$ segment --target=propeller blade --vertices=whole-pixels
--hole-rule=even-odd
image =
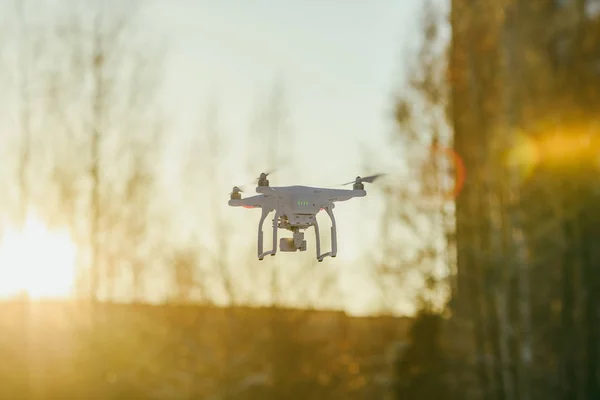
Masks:
[[[378,174],[370,176],[364,177],[357,176],[357,178],[353,181],[342,184],[342,186],[344,186],[357,183],[372,183],[377,179],[380,177],[386,175],[384,174]]]
[[[276,170],[275,169],[269,170],[271,171],[261,173],[260,176],[255,180],[265,179],[270,175],[276,172]]]
[[[373,183],[375,180],[384,175],[385,174],[377,174],[375,175],[370,176],[362,178],[361,177],[361,182]]]

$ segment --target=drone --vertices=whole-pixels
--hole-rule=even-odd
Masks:
[[[261,173],[256,188],[258,195],[242,198],[242,190],[237,186],[233,187],[228,204],[233,207],[260,208],[262,211],[258,226],[258,260],[263,260],[266,255],[275,256],[277,251],[278,228],[293,232],[293,238],[281,238],[279,242],[279,251],[286,252],[306,251],[306,240],[304,240],[304,231],[312,226],[315,230],[317,261],[322,262],[324,258],[330,256],[335,259],[337,252],[337,242],[336,223],[333,212],[336,202],[346,201],[356,197],[363,197],[367,194],[364,188],[364,183],[372,183],[384,174],[379,174],[362,178],[358,175],[354,180],[343,185],[353,184],[352,190],[299,186],[271,187],[267,178],[270,173]],[[325,211],[331,219],[331,252],[321,253],[319,228],[316,216],[320,211]],[[268,215],[275,211],[272,234],[272,250],[263,251],[263,224]]]

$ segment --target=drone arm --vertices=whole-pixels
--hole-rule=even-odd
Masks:
[[[358,197],[366,197],[366,190],[339,190],[335,189],[329,191],[328,199],[330,203],[346,201]]]
[[[268,204],[265,200],[265,195],[258,195],[256,196],[249,197],[242,199],[230,199],[228,203],[231,206],[238,207],[242,207],[253,208],[262,207]]]

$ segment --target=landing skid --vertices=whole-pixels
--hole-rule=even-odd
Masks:
[[[280,216],[279,212],[276,212],[273,220],[272,229],[272,249],[264,252],[263,245],[263,225],[266,218],[274,209],[262,208],[262,212],[258,227],[258,244],[257,248],[258,256],[258,260],[262,261],[266,255],[276,256],[277,250],[277,241],[278,237],[277,232],[278,228],[278,223]],[[321,254],[320,235],[318,223],[315,221],[312,225],[315,231],[317,261],[322,262],[324,258],[329,256],[335,258],[337,254],[337,237],[336,222],[331,207],[326,207],[325,210],[331,221],[331,251]]]

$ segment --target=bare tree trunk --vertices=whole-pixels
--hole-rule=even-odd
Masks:
[[[487,34],[482,22],[474,17],[483,7],[468,0],[463,6],[469,8],[465,16],[468,26],[464,43],[469,73],[468,86],[470,111],[462,109],[463,113],[472,112],[463,128],[468,136],[466,140],[471,142],[466,154],[458,150],[472,161],[471,185],[478,185],[484,189],[475,188],[472,194],[472,207],[465,210],[466,214],[457,215],[457,218],[469,218],[469,214],[475,212],[479,222],[475,224],[474,236],[461,238],[477,248],[473,268],[480,280],[479,292],[475,300],[480,303],[479,315],[474,317],[479,331],[480,352],[484,352],[483,356],[487,357],[489,346],[492,356],[479,365],[481,375],[486,374],[486,379],[481,382],[484,389],[484,396],[498,396],[499,355],[497,318],[492,317],[495,308],[493,294],[489,292],[490,277],[494,270],[494,264],[490,264],[488,257],[496,255],[491,252],[490,236],[492,228],[489,222],[490,215],[489,198],[490,200],[489,175],[482,171],[483,166],[489,166],[489,161],[486,156],[481,154],[481,149],[488,149],[492,134],[489,110],[484,107],[488,101],[491,77],[485,74],[484,64],[494,62],[488,53],[485,57],[480,56],[471,38]]]
[[[16,8],[20,31],[19,56],[20,85],[19,89],[21,102],[20,107],[20,135],[21,145],[19,150],[18,181],[19,193],[17,213],[17,220],[19,227],[25,223],[30,199],[28,176],[31,145],[30,112],[31,103],[30,98],[29,72],[30,68],[30,45],[27,22],[25,12],[25,0],[16,0]],[[34,365],[36,358],[32,344],[31,305],[28,299],[25,305],[26,312],[24,316],[25,320],[23,336],[25,343],[26,362],[24,364],[26,370],[23,373],[24,378],[23,396],[27,398],[35,398],[35,391],[36,385]]]
[[[518,390],[520,400],[531,400],[531,389],[530,374],[532,366],[533,351],[529,278],[530,271],[526,254],[527,250],[522,226],[521,209],[523,205],[520,200],[520,183],[518,166],[510,164],[508,173],[509,177],[508,194],[511,198],[509,205],[510,234],[513,242],[511,249],[512,258],[516,265],[516,272],[518,281],[517,292],[520,333],[518,345],[519,360],[517,364]],[[520,94],[520,85],[515,75],[520,76],[514,71],[521,71],[522,67],[518,55],[519,48],[517,42],[518,30],[518,5],[512,5],[506,11],[506,19],[502,30],[501,43],[501,55],[504,85],[503,92],[503,113],[501,125],[506,126],[506,130],[513,132],[517,126],[519,109],[523,106]],[[507,139],[503,149],[510,149],[517,145],[516,137],[513,135]]]
[[[573,314],[575,297],[574,290],[574,280],[572,264],[575,254],[574,249],[571,245],[565,252],[562,262],[562,296],[561,319],[561,339],[562,345],[559,368],[559,376],[562,388],[562,399],[576,399],[576,372],[577,368],[575,364],[575,319]],[[574,236],[574,227],[572,221],[569,220],[565,222],[565,236],[568,242],[572,243]]]
[[[91,369],[89,378],[91,384],[97,385],[101,395],[104,391],[104,385],[97,383],[102,381],[106,369],[104,355],[100,353],[96,333],[97,326],[102,326],[103,316],[102,307],[99,303],[99,288],[101,283],[100,270],[100,254],[101,250],[100,237],[101,206],[100,191],[101,180],[100,176],[101,170],[101,161],[102,129],[104,106],[104,53],[102,35],[103,10],[100,10],[95,18],[93,30],[93,39],[91,74],[92,74],[94,95],[93,94],[92,125],[90,146],[91,158],[89,168],[91,183],[89,218],[89,248],[91,253],[90,262],[90,288],[89,299],[91,303],[91,331],[89,332],[91,343],[90,347],[91,355],[95,360]]]
[[[20,131],[21,144],[18,170],[19,178],[18,177],[20,193],[18,208],[18,220],[19,224],[24,223],[26,216],[29,200],[28,168],[29,166],[31,146],[30,109],[31,105],[30,96],[29,71],[30,71],[30,45],[28,28],[24,9],[26,5],[25,0],[16,0],[17,14],[20,27],[20,55],[19,53],[20,87],[21,102],[20,109]]]
[[[236,374],[233,365],[235,354],[231,352],[232,333],[235,328],[233,324],[240,315],[236,312],[235,307],[238,303],[238,292],[231,271],[228,257],[230,247],[228,242],[230,230],[221,211],[222,207],[219,196],[212,195],[211,204],[214,235],[217,241],[217,250],[212,250],[210,261],[212,265],[216,267],[222,282],[225,293],[227,297],[228,307],[224,310],[225,316],[225,330],[222,334],[222,343],[224,354],[224,364],[221,369],[223,375],[219,377],[221,386],[228,390],[234,386]],[[218,107],[214,102],[207,110],[206,133],[208,145],[205,151],[207,158],[206,169],[207,181],[214,188],[221,187],[219,176],[221,171],[219,167],[222,162],[221,158],[223,154],[221,150],[225,144],[220,133]],[[228,393],[225,398],[230,398]]]
[[[500,333],[499,337],[500,357],[500,367],[502,375],[502,390],[503,394],[500,398],[511,400],[515,399],[513,380],[510,371],[512,360],[511,360],[509,344],[510,330],[513,329],[509,321],[507,305],[508,303],[507,292],[503,289],[497,289],[495,295],[495,300],[498,317],[499,327]]]
[[[510,250],[512,262],[515,266],[515,272],[517,281],[516,296],[519,330],[520,335],[516,339],[518,358],[516,365],[518,389],[519,400],[531,400],[531,373],[533,358],[533,348],[530,298],[531,300],[529,275],[530,275],[529,260],[527,256],[527,246],[522,228],[521,205],[517,199],[519,195],[515,193],[519,190],[519,184],[517,178],[518,171],[514,169],[509,172],[511,176],[509,189],[512,199],[509,206],[509,212],[510,235],[512,243]]]
[[[273,87],[270,99],[267,105],[265,120],[266,126],[265,138],[269,144],[266,148],[268,152],[267,158],[269,165],[269,169],[281,167],[280,162],[280,143],[285,143],[287,138],[285,121],[284,96],[283,86],[281,84]],[[280,272],[281,264],[278,262],[272,262],[270,291],[272,304],[275,307],[281,303],[280,289],[281,283]],[[274,220],[273,225],[279,222]]]
[[[91,193],[90,218],[90,240],[91,260],[90,271],[91,275],[90,284],[90,298],[93,303],[98,302],[98,294],[100,283],[100,220],[101,216],[100,205],[100,175],[103,115],[104,111],[104,68],[105,56],[103,47],[102,32],[101,34],[103,14],[101,9],[95,20],[94,30],[93,47],[92,73],[94,81],[94,89],[93,122],[91,144],[91,155],[90,174],[92,182]]]
[[[588,213],[581,215],[582,223],[584,227],[584,244],[582,285],[586,286],[585,293],[585,308],[584,312],[585,324],[585,330],[584,339],[586,351],[585,354],[585,375],[584,380],[586,388],[586,396],[590,399],[600,398],[600,389],[598,373],[599,353],[598,339],[600,332],[599,326],[600,304],[598,293],[600,293],[600,278],[597,272],[600,261],[600,251],[596,245],[600,232],[598,221],[599,219],[595,212],[593,218],[586,218]]]
[[[221,211],[222,207],[221,201],[218,196],[211,196],[211,208],[213,211],[211,214],[214,222],[215,236],[218,243],[218,250],[213,252],[211,261],[217,266],[230,306],[234,306],[238,304],[238,295],[232,274],[229,268],[230,266],[228,261],[229,251],[229,234],[230,230]],[[218,166],[222,163],[222,147],[226,145],[222,139],[219,124],[218,108],[216,104],[212,104],[207,110],[206,133],[208,144],[206,151],[207,156],[206,171],[208,177],[207,181],[212,187],[217,188],[221,187],[220,173],[221,171]]]

